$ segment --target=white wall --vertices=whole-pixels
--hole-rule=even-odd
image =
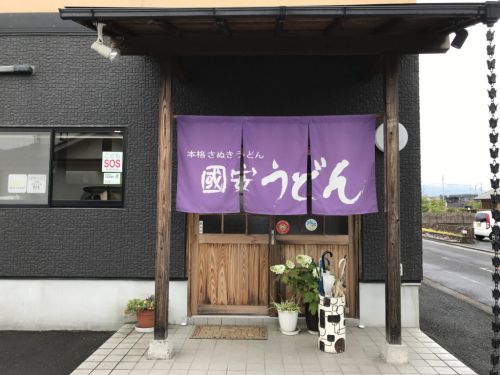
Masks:
[[[0,330],[114,330],[119,328],[124,322],[131,321],[132,317],[124,314],[128,299],[146,297],[154,293],[154,281],[104,280],[37,280],[1,279],[0,285]],[[169,323],[177,324],[187,321],[187,281],[170,281]]]
[[[134,317],[123,315],[128,299],[146,297],[154,293],[154,281],[102,280],[35,280],[1,279],[0,287],[0,330],[116,330],[124,323],[130,321]],[[367,326],[385,326],[385,285],[381,283],[359,283],[360,301],[360,324]],[[403,327],[419,327],[419,284],[402,284],[401,293],[402,321]],[[178,324],[187,322],[187,281],[170,281],[169,323]]]
[[[385,283],[365,283],[359,282],[360,314],[360,324],[367,326],[385,326]],[[420,284],[412,283],[410,284],[401,284],[401,318],[403,327],[419,327],[419,290]]]

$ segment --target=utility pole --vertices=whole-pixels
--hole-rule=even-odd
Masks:
[[[442,176],[442,199],[444,203],[445,200],[445,190],[444,177],[444,173]]]

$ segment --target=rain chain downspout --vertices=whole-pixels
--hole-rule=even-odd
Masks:
[[[497,108],[495,82],[496,84],[495,64],[496,60],[494,59],[495,45],[493,44],[494,36],[493,24],[488,24],[488,30],[486,34],[487,44],[487,65],[489,72],[487,77],[490,87],[488,94],[490,100],[489,109],[490,114],[489,125],[491,129],[489,136],[492,146],[490,149],[490,155],[492,159],[490,166],[492,175],[491,184],[493,191],[491,195],[492,215],[495,220],[492,229],[492,247],[494,251],[494,255],[492,259],[494,270],[492,277],[494,284],[492,295],[494,299],[494,303],[492,310],[494,318],[492,323],[493,337],[491,342],[493,350],[490,357],[492,368],[489,375],[499,375],[498,371],[500,339],[499,333],[500,329],[500,319],[499,321],[500,308],[498,301],[500,297],[500,291],[498,287],[500,282],[500,273],[499,275],[500,259],[499,255],[500,247],[500,212],[497,206],[500,202],[500,196],[498,192],[500,180],[497,175],[500,163],[496,161],[499,151],[497,144],[499,134],[496,130],[498,121],[496,114]]]

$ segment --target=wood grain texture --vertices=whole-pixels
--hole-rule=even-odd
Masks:
[[[190,242],[191,266],[190,270],[191,310],[192,314],[264,314],[275,315],[275,310],[268,310],[269,303],[286,297],[287,293],[286,288],[276,282],[275,275],[270,272],[269,265],[283,263],[287,259],[295,259],[297,254],[308,254],[318,260],[323,251],[328,250],[334,254],[333,263],[337,272],[336,264],[346,254],[349,261],[346,275],[348,316],[355,318],[358,314],[358,271],[359,229],[354,218],[349,218],[349,235],[337,236],[316,236],[312,235],[296,236],[278,236],[286,241],[274,240],[274,244],[270,235],[238,235],[198,234],[198,215],[193,215],[193,221],[190,226],[192,231]],[[270,230],[274,229],[274,221],[270,220]]]
[[[266,315],[268,309],[267,305],[265,306],[239,305],[218,305],[204,304],[200,304],[198,310],[198,314],[207,314],[222,315],[226,314],[231,315],[235,314],[256,315]]]
[[[193,243],[195,240],[195,235],[193,227],[194,223],[194,219],[193,214],[186,214],[186,231],[188,235],[186,237],[186,260],[187,274],[188,280],[192,280],[193,275],[191,271],[192,269],[192,265],[191,263],[194,256],[193,251]],[[190,281],[187,291],[188,298],[187,315],[191,317],[193,309],[192,302],[192,284]]]
[[[157,213],[155,275],[155,298],[156,302],[155,315],[154,340],[165,340],[168,335],[168,313],[169,291],[169,263],[170,241],[171,207],[172,154],[172,76],[169,61],[162,61],[161,67],[160,113],[158,131],[158,165],[157,188]]]
[[[197,279],[199,284],[198,302],[197,300],[198,312],[207,311],[206,305],[229,306],[245,305],[250,306],[263,306],[267,308],[267,270],[268,266],[267,253],[267,245],[233,243],[235,244],[218,244],[207,243],[198,245],[198,260],[197,269],[192,272],[197,272]],[[202,285],[209,285],[206,290]],[[224,311],[229,311],[226,307]]]
[[[387,51],[388,45],[393,50],[404,54],[433,53],[445,53],[449,48],[449,39],[447,34],[434,33],[427,35],[415,35],[410,38],[403,38],[399,35],[337,35],[334,39],[326,37],[320,38],[308,35],[282,36],[278,38],[260,37],[254,37],[250,34],[236,37],[226,38],[211,35],[199,36],[184,36],[180,38],[173,36],[155,36],[151,35],[147,38],[141,37],[128,37],[116,45],[126,55],[156,54],[182,56],[212,56],[216,55],[225,56],[250,56],[260,55],[264,56],[279,55],[295,56],[302,55],[379,55]]]
[[[349,235],[277,235],[276,238],[280,243],[286,244],[290,243],[291,244],[329,244],[348,245],[350,242]]]
[[[401,289],[400,266],[400,179],[398,115],[399,109],[399,71],[400,59],[398,55],[387,55],[384,62],[385,80],[385,107],[386,117],[384,123],[384,140],[385,192],[386,240],[385,262],[386,280],[385,286],[386,296],[386,339],[389,344],[401,344]]]
[[[231,234],[200,234],[199,237],[199,243],[204,243],[221,244],[225,243],[228,244],[235,243],[258,244],[268,244],[268,235],[253,235]]]
[[[304,254],[312,256],[317,262],[324,251],[331,251],[333,255],[332,260],[332,265],[336,276],[339,272],[338,267],[339,260],[346,256],[348,260],[345,277],[346,287],[346,315],[349,317],[357,317],[358,313],[357,288],[358,288],[357,259],[356,250],[353,245],[349,243],[345,245],[325,244],[282,244],[281,248],[282,257],[281,264],[288,259],[295,261],[297,255]],[[285,298],[289,298],[293,296],[288,289],[285,293]]]

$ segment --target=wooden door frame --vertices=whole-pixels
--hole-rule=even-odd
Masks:
[[[306,243],[348,245],[350,249],[348,251],[352,258],[353,265],[351,269],[354,273],[353,285],[355,289],[355,307],[352,313],[352,317],[359,317],[359,283],[361,268],[361,217],[357,215],[348,217],[348,235],[306,235],[307,237],[300,235],[275,236],[275,239],[283,243],[293,243],[308,244]],[[197,264],[198,260],[198,247],[200,243],[198,226],[199,220],[199,214],[187,214],[186,233],[186,258],[188,282],[187,294],[188,302],[188,316],[199,314],[198,298],[194,298],[197,294],[198,285],[199,281],[197,272],[193,271],[193,264]],[[234,239],[229,235],[216,235],[205,234],[205,243],[233,243]],[[265,237],[270,244],[270,238],[266,235],[247,235],[245,239],[245,244],[262,243]],[[241,314],[254,314],[260,310],[257,309],[250,309],[244,306],[239,306],[235,309]],[[228,308],[221,307],[212,309],[204,309],[203,313],[207,314],[212,313],[221,313]],[[268,289],[269,303],[271,302],[272,292],[272,275],[270,272],[268,280]],[[268,260],[270,266],[274,261],[279,262],[279,259],[274,259],[269,253]],[[275,228],[271,225],[275,220],[270,220],[270,230]]]
[[[199,245],[212,243],[217,244],[230,244],[234,243],[249,244],[268,244],[268,234],[259,235],[203,234],[203,239],[200,238],[199,227],[199,214],[187,214],[187,218],[186,231],[188,232],[186,238],[186,256],[188,280],[188,316],[200,314],[235,314],[258,315],[267,315],[268,305],[264,306],[244,305],[230,305],[226,306],[222,305],[200,305],[197,298],[199,286],[199,274],[193,266],[199,263]]]

